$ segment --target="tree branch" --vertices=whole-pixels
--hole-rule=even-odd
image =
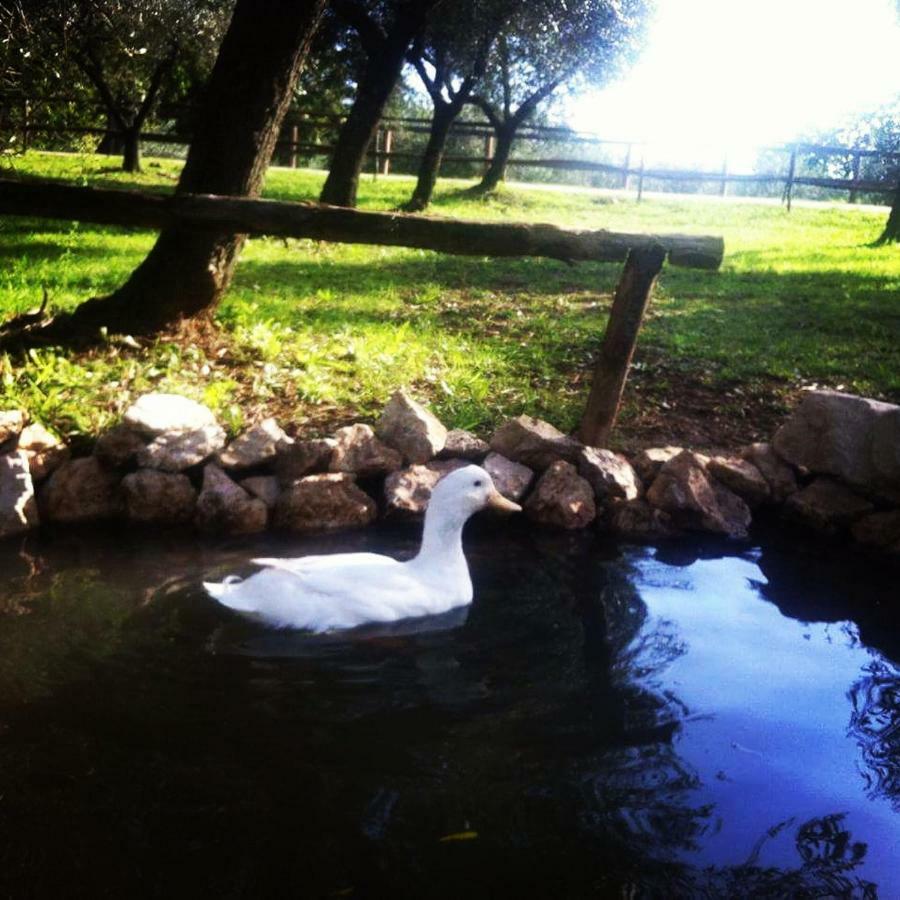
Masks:
[[[159,63],[152,74],[148,88],[132,123],[132,127],[139,129],[149,115],[165,77],[174,65],[179,49],[177,45],[173,44],[169,53]]]
[[[369,16],[361,6],[352,0],[332,0],[331,6],[336,15],[346,24],[355,30],[367,55],[371,55],[379,50],[386,41],[387,36],[383,28]]]
[[[74,53],[73,57],[76,63],[84,72],[96,89],[108,113],[120,130],[126,130],[129,126],[121,109],[117,103],[104,76],[102,64],[89,44],[83,53],[79,52]]]
[[[518,124],[522,122],[532,114],[537,105],[549,96],[566,79],[567,75],[562,75],[548,82],[526,99],[512,117],[512,120]]]
[[[477,107],[482,111],[492,127],[498,131],[502,128],[503,122],[500,117],[487,100],[483,97],[479,95],[473,95],[468,100],[469,104]]]

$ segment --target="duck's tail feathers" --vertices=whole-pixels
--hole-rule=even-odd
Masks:
[[[203,586],[207,593],[218,602],[227,607],[240,612],[247,612],[253,608],[247,605],[247,597],[238,589],[243,580],[236,576],[228,576],[221,583],[203,582]]]

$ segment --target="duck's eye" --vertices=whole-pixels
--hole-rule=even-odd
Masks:
[[[484,484],[483,483],[481,480],[477,480],[474,482],[474,486],[476,487],[480,487]]]

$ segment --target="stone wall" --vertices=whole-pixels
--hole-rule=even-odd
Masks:
[[[273,419],[265,419],[230,441],[210,410],[184,397],[164,394],[143,395],[126,413],[121,423],[96,439],[92,456],[74,458],[63,443],[20,411],[0,412],[0,538],[18,535],[48,523],[79,523],[118,520],[162,526],[191,527],[202,533],[247,534],[271,528],[301,532],[317,532],[369,525],[379,517],[414,517],[423,514],[434,486],[444,474],[469,462],[482,464],[504,496],[523,504],[525,514],[540,526],[575,530],[593,525],[623,539],[657,541],[696,531],[744,539],[755,515],[767,510],[792,523],[900,559],[900,407],[830,391],[810,391],[769,443],[753,444],[727,456],[710,457],[679,446],[646,449],[629,458],[606,449],[584,446],[545,422],[524,416],[502,423],[488,443],[465,431],[450,431],[404,392],[395,392],[375,426],[353,423],[328,438],[291,438]]]

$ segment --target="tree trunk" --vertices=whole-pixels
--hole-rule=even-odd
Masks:
[[[98,145],[96,153],[106,155],[119,155],[124,153],[124,146],[119,128],[111,115],[107,112],[106,131]]]
[[[484,194],[495,190],[501,181],[505,179],[506,171],[518,125],[516,122],[509,122],[504,124],[502,128],[496,130],[496,139],[494,155],[480,183],[471,189],[474,194]]]
[[[126,172],[133,173],[141,172],[140,131],[140,127],[133,125],[125,131],[123,137],[124,141],[122,169]]]
[[[419,166],[416,185],[412,196],[405,209],[412,212],[424,210],[430,204],[438,176],[450,128],[458,115],[461,107],[454,104],[443,104],[435,107],[434,115],[431,124],[428,142]]]
[[[884,230],[876,243],[882,245],[900,242],[900,180],[898,180],[898,185],[895,192],[890,213]],[[900,172],[898,172],[898,179],[900,179]]]
[[[409,46],[416,34],[424,27],[425,16],[432,3],[422,3],[402,6],[390,31],[377,46],[369,51],[354,103],[337,139],[326,180],[320,196],[320,202],[336,206],[355,207],[360,173],[364,164],[367,151],[377,129],[390,96],[399,80]]]
[[[214,67],[177,192],[258,197],[292,93],[324,6],[324,0],[270,0],[263,7],[251,0],[238,0]],[[112,331],[150,333],[183,318],[214,309],[229,284],[245,236],[228,231],[197,231],[177,226],[164,230],[145,260],[138,266],[124,286],[108,297],[91,299],[77,308],[69,319],[56,323],[60,332],[93,330],[105,325]]]

